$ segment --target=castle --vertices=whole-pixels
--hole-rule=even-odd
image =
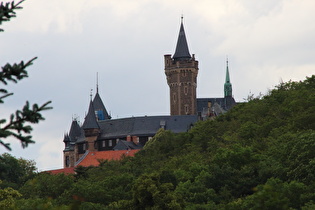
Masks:
[[[132,155],[138,150],[142,148],[157,132],[160,129],[170,130],[175,133],[184,132],[190,129],[195,122],[222,114],[228,110],[236,104],[232,94],[232,85],[230,82],[228,62],[226,68],[226,78],[224,86],[224,97],[220,98],[197,98],[196,93],[197,84],[198,64],[194,54],[190,54],[187,42],[182,18],[175,52],[173,56],[169,54],[164,55],[165,68],[164,68],[166,77],[170,90],[170,116],[151,116],[111,119],[100,97],[97,83],[97,90],[93,100],[91,99],[88,112],[82,125],[81,126],[75,118],[72,122],[69,133],[65,135],[63,140],[65,144],[64,152],[64,169],[81,165],[87,166],[91,160],[95,160],[97,157],[101,158],[103,154],[110,158],[119,154]],[[111,153],[111,157],[107,156]]]

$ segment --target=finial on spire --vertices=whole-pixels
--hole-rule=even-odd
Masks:
[[[98,73],[97,71],[96,82],[96,93],[98,93]]]
[[[92,93],[93,89],[91,89],[90,92],[90,99],[92,102]]]
[[[181,23],[183,23],[183,14],[181,14]]]
[[[228,55],[226,55],[226,63],[228,67]]]

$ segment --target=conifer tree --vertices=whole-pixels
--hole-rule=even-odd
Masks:
[[[47,110],[53,108],[48,106],[52,102],[49,101],[40,106],[36,104],[30,105],[27,100],[26,103],[21,110],[17,110],[13,113],[8,116],[7,115],[8,119],[0,117],[0,144],[9,150],[11,150],[10,143],[6,143],[4,140],[10,137],[14,137],[20,141],[23,148],[27,147],[29,143],[35,143],[30,134],[33,128],[28,124],[34,124],[45,119],[40,112]],[[0,82],[3,86],[0,87],[0,104],[4,104],[4,99],[14,94],[2,87],[12,83],[16,83],[24,78],[28,77],[28,73],[25,69],[34,63],[32,62],[38,57],[34,57],[27,62],[22,61],[18,63],[10,64],[8,63],[1,68],[0,77]],[[22,0],[16,3],[14,1],[5,3],[3,2],[0,3],[0,25],[4,22],[10,21],[12,18],[16,17],[16,11],[23,8],[19,5],[25,0]],[[0,28],[0,32],[3,32],[4,30]]]

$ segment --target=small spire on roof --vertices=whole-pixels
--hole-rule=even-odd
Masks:
[[[229,70],[228,63],[228,58],[226,55],[226,77],[224,87],[224,95],[225,97],[230,96],[232,96],[232,84],[230,82]]]
[[[228,68],[228,55],[226,55],[226,62]]]
[[[90,99],[92,102],[92,93],[93,89],[91,89],[90,92]]]
[[[98,94],[98,73],[97,71],[96,82],[96,91]]]

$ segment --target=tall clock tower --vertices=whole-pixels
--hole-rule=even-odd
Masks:
[[[195,58],[194,54],[190,55],[185,34],[183,23],[183,16],[181,19],[181,24],[178,38],[175,53],[173,56],[169,54],[164,55],[165,67],[165,72],[170,90],[170,107],[171,115],[197,115],[197,105],[196,92],[197,84],[198,66],[198,62]]]

